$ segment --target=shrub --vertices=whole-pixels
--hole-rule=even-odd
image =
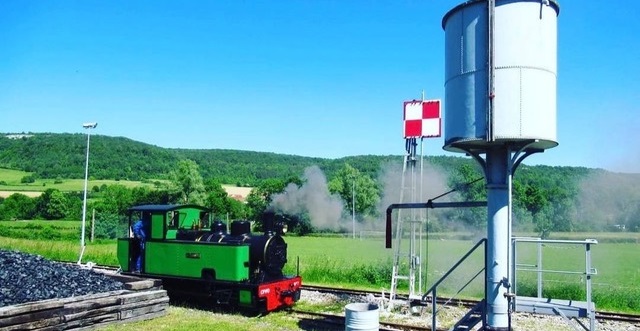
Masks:
[[[31,175],[29,175],[21,178],[21,183],[25,184],[26,183],[34,183],[35,181],[35,176]]]
[[[114,239],[120,237],[126,236],[127,232],[127,228],[128,224],[117,215],[108,213],[100,215],[100,217],[96,219],[94,235],[96,239]]]

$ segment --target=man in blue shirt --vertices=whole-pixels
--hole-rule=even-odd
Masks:
[[[142,261],[144,253],[146,235],[145,237],[144,225],[142,219],[140,219],[134,223],[132,227],[132,231],[134,236],[137,240],[139,247],[138,253],[136,258],[135,267],[133,272],[141,272],[142,266]]]

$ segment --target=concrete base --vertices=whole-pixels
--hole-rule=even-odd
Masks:
[[[552,315],[561,315],[563,314],[568,317],[589,317],[589,311],[595,311],[595,305],[592,301],[590,308],[587,302],[582,301],[564,300],[543,298],[525,297],[518,296],[516,299],[516,311]]]

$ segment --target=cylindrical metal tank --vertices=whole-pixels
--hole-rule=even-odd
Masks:
[[[345,306],[345,331],[372,331],[379,330],[379,308],[377,304],[369,303],[351,303]]]
[[[557,31],[558,3],[553,0],[496,0],[494,15],[494,85],[493,110],[489,115],[488,38],[488,6],[486,0],[470,0],[452,9],[444,17],[442,23],[445,33],[445,142],[444,149],[450,151],[481,150],[497,143],[522,143],[531,148],[545,149],[557,146],[556,111]],[[488,135],[488,128],[492,128],[492,135]]]

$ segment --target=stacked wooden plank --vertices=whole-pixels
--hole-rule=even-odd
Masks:
[[[169,301],[166,291],[161,289],[161,283],[156,280],[148,280],[132,278],[124,286],[125,290],[114,291],[60,299],[52,299],[4,307],[0,307],[0,331],[29,330],[88,330],[109,324],[131,322],[155,318],[166,314]]]

